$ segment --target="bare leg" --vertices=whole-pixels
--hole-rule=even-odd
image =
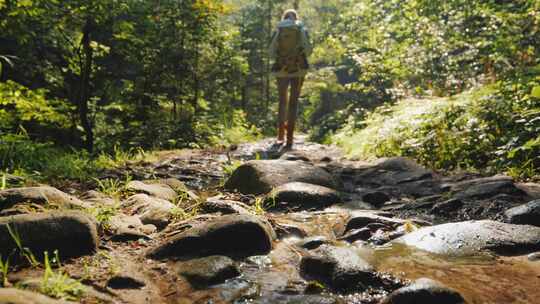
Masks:
[[[293,137],[296,119],[297,113],[298,101],[303,83],[303,78],[297,77],[299,78],[291,78],[291,93],[289,102],[288,113],[287,137],[286,146],[291,147],[293,143]]]
[[[288,88],[290,80],[289,78],[277,78],[278,84],[279,101],[278,116],[278,141],[282,141],[284,140],[286,113],[288,94]]]

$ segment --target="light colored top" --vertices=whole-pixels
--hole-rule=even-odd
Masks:
[[[280,28],[288,27],[293,26],[299,26],[301,34],[300,45],[303,50],[306,57],[309,57],[312,53],[313,49],[311,44],[309,40],[309,36],[301,21],[295,21],[287,19],[286,20],[280,21],[277,26],[277,29],[273,36],[270,44],[269,51],[271,57],[276,58],[278,49],[278,33]],[[304,77],[307,73],[308,69],[303,69],[293,73],[288,73],[284,71],[272,72],[275,77],[282,78],[289,78]]]

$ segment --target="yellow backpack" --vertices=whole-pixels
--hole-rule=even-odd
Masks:
[[[289,74],[297,72],[302,69],[307,69],[307,61],[301,45],[302,33],[299,25],[293,25],[285,27],[280,27],[277,35],[277,56],[276,61],[272,69],[275,72],[285,72]]]

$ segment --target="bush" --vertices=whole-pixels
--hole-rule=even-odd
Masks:
[[[527,87],[507,80],[494,85],[472,90],[452,97],[442,98],[410,99],[401,101],[394,105],[380,107],[368,115],[363,128],[359,129],[350,123],[333,137],[333,141],[343,146],[352,157],[368,158],[394,156],[404,156],[411,157],[432,168],[443,170],[471,169],[487,173],[495,173],[504,172],[523,179],[531,178],[540,174],[540,99],[531,94],[538,83],[533,80]]]

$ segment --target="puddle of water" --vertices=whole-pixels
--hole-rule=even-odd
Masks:
[[[491,303],[495,304],[524,303],[538,303],[540,296],[540,263],[528,261],[525,256],[495,258],[487,256],[480,256],[465,258],[449,258],[437,256],[398,244],[373,251],[373,256],[368,257],[379,271],[391,273],[401,278],[413,280],[422,277],[428,277],[439,281],[447,286],[456,290],[471,304]]]
[[[473,257],[452,258],[435,255],[400,244],[379,247],[374,250],[364,246],[359,246],[357,251],[359,255],[374,265],[379,271],[389,273],[403,279],[413,280],[423,277],[432,278],[461,293],[469,304],[483,304],[487,303],[502,304],[539,303],[540,295],[540,262],[530,262],[525,256],[515,257],[495,257],[487,255],[480,255]],[[338,223],[345,220],[343,213],[333,210],[335,212],[285,214],[279,217],[278,221],[296,225],[305,230],[310,236],[317,235],[327,236],[330,240],[334,238],[333,228]],[[285,242],[294,243],[294,238]]]

